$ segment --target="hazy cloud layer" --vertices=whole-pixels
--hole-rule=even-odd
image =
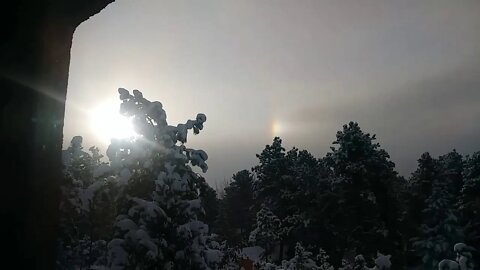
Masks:
[[[288,149],[292,145],[307,149],[319,157],[327,152],[337,130],[350,120],[357,121],[366,132],[375,133],[383,147],[387,149],[401,174],[407,175],[416,167],[416,160],[423,151],[430,151],[435,155],[442,154],[454,148],[466,154],[480,149],[480,44],[480,1],[313,1],[309,0],[295,1],[130,1],[120,0],[80,26],[74,35],[65,126],[65,139],[77,134],[84,136],[87,144],[99,144],[84,113],[106,99],[116,100],[116,88],[121,87],[141,89],[148,98],[160,100],[165,105],[170,123],[175,124],[203,112],[208,118],[204,132],[198,136],[192,136],[189,143],[208,152],[210,169],[206,176],[211,183],[228,178],[238,170],[248,168],[256,163],[255,155],[276,135],[282,136]]]

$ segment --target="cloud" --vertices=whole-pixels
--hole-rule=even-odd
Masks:
[[[303,143],[321,151],[327,151],[336,130],[349,121],[358,121],[365,132],[377,134],[379,141],[391,154],[393,161],[399,164],[398,168],[400,172],[406,175],[415,168],[417,159],[421,152],[429,151],[436,155],[442,154],[454,148],[465,153],[470,153],[476,150],[480,150],[480,126],[477,121],[480,117],[480,61],[470,61],[465,64],[437,74],[391,87],[388,95],[382,95],[380,89],[374,89],[369,93],[365,93],[363,97],[315,106],[298,108],[285,120],[296,127],[291,137],[303,137]]]

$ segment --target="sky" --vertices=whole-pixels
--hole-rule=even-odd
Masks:
[[[480,1],[416,0],[391,1],[249,0],[168,1],[152,0],[117,0],[101,12],[83,23],[76,29],[73,40],[64,127],[64,148],[75,134],[83,136],[85,149],[94,144],[105,152],[109,141],[98,134],[99,127],[91,124],[99,117],[102,106],[111,108],[119,105],[117,88],[138,89],[149,99],[162,102],[170,125],[183,123],[200,112],[206,114],[207,121],[201,134],[188,137],[187,147],[205,150],[208,154],[209,171],[204,175],[210,184],[223,183],[239,170],[248,169],[257,164],[256,155],[277,136],[281,137],[286,148],[296,147],[306,149],[320,159],[329,151],[337,131],[350,121],[356,121],[364,131],[376,135],[381,146],[386,149],[400,174],[407,177],[415,170],[418,157],[426,150],[436,157],[455,148],[462,154],[470,154],[480,149]]]

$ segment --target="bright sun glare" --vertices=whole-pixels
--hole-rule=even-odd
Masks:
[[[90,114],[90,125],[94,133],[99,139],[108,144],[111,140],[111,138],[126,138],[131,137],[136,135],[131,120],[126,117],[122,116],[119,111],[119,103],[114,102],[110,103],[104,103],[93,109]]]

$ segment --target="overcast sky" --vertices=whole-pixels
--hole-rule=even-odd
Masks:
[[[357,121],[365,132],[376,134],[379,142],[390,154],[399,172],[406,177],[415,169],[417,160],[421,153],[427,151],[434,155],[444,154],[454,148],[463,154],[480,150],[480,1],[418,0],[386,1],[332,1],[311,0],[201,1],[117,0],[100,13],[80,25],[75,32],[72,49],[64,134],[67,143],[73,135],[83,135],[85,147],[94,144],[105,150],[107,146],[92,130],[86,111],[105,102],[119,102],[116,88],[140,89],[148,99],[161,101],[167,113],[167,119],[171,125],[193,119],[199,111],[207,115],[205,129],[197,136],[190,135],[189,147],[204,149],[209,155],[209,170],[205,176],[210,183],[230,178],[237,170],[250,169],[257,161],[255,156],[276,136],[281,136],[287,149],[293,146],[308,150],[321,158],[329,149],[337,131],[350,120]]]

